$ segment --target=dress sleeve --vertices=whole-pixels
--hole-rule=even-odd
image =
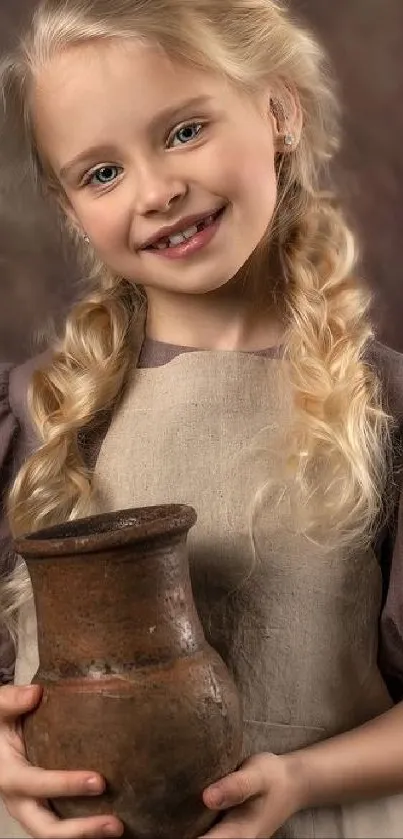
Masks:
[[[20,431],[19,423],[10,406],[9,393],[9,383],[12,366],[1,364],[0,369],[0,503],[0,584],[14,568],[15,558],[12,548],[12,541],[6,514],[6,497],[14,472],[14,465],[19,445]],[[0,615],[0,685],[12,682],[14,673],[15,653],[14,645]]]
[[[15,566],[16,558],[6,512],[6,498],[12,482],[20,467],[29,455],[36,449],[39,442],[32,424],[28,404],[27,395],[32,376],[36,370],[48,367],[52,360],[53,352],[51,348],[18,366],[0,364],[0,584],[8,576]],[[14,679],[15,648],[0,615],[0,684],[10,683]],[[89,465],[94,466],[102,441],[110,420],[109,411],[104,417],[96,430],[88,429],[79,435],[79,441],[82,446],[82,452]]]
[[[380,666],[390,692],[395,702],[403,701],[403,489],[401,489],[396,509],[394,521],[384,539],[381,551],[380,559],[385,585],[385,600],[380,623]]]

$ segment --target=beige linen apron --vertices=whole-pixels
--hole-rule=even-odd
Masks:
[[[269,483],[280,455],[279,430],[288,422],[291,406],[281,361],[237,352],[195,352],[182,354],[160,368],[137,370],[102,445],[95,472],[100,492],[97,511],[169,502],[189,503],[197,509],[198,521],[188,538],[195,599],[208,639],[218,649],[233,672],[242,696],[244,716],[244,756],[265,750],[280,753],[303,747],[358,725],[388,709],[392,703],[377,666],[378,619],[381,601],[381,574],[374,554],[361,552],[349,558],[341,552],[327,554],[294,533],[292,491],[282,491]],[[312,838],[381,839],[403,837],[403,794],[376,801],[299,813],[279,831],[279,837]],[[20,644],[16,678],[19,683],[30,681],[37,664],[36,642],[32,642],[32,607],[22,620],[26,633]],[[253,499],[266,483],[266,492],[252,515]],[[5,833],[0,822],[1,836],[24,836],[23,832]]]

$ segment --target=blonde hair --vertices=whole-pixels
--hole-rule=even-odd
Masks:
[[[14,115],[30,159],[32,173],[39,182],[45,177],[45,164],[37,154],[29,109],[29,94],[38,67],[69,46],[101,39],[132,37],[159,44],[169,55],[195,67],[219,73],[243,90],[257,93],[270,79],[278,82],[278,90],[295,89],[301,106],[303,121],[302,139],[294,153],[277,155],[279,197],[270,237],[270,253],[281,268],[281,284],[274,292],[288,323],[284,351],[295,403],[295,415],[288,435],[289,463],[305,509],[305,532],[315,538],[325,524],[330,543],[349,546],[368,545],[381,514],[388,464],[389,418],[383,409],[378,378],[364,358],[372,332],[368,317],[369,295],[354,276],[356,253],[354,239],[331,193],[323,191],[322,178],[337,146],[337,107],[325,72],[323,53],[311,35],[291,21],[281,3],[270,0],[58,0],[45,0],[35,14],[31,30],[22,42],[18,54],[4,66],[2,76],[3,100]],[[35,373],[30,394],[31,411],[41,444],[20,471],[10,494],[9,514],[14,535],[36,530],[43,526],[85,515],[93,492],[92,474],[83,460],[78,441],[79,430],[94,425],[118,403],[142,340],[145,312],[142,291],[98,263],[92,253],[90,271],[94,289],[72,309],[48,370]],[[3,604],[7,608],[16,602],[15,588],[3,589]],[[251,260],[268,259],[268,247],[260,247]],[[27,590],[26,574],[19,587],[22,594]]]

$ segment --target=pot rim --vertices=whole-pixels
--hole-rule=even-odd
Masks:
[[[21,556],[39,560],[57,556],[70,556],[76,554],[87,554],[155,540],[164,536],[169,537],[186,532],[196,523],[197,515],[193,507],[185,504],[163,504],[124,509],[113,512],[94,515],[51,526],[18,538],[13,543],[14,550]],[[98,524],[102,526],[101,532],[85,533],[85,528]]]

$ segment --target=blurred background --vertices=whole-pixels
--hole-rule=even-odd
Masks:
[[[337,162],[336,177],[358,235],[363,258],[360,270],[374,290],[374,316],[380,339],[403,352],[403,275],[401,251],[403,228],[403,0],[289,0],[295,15],[310,24],[327,48],[338,77],[344,109],[344,149]],[[60,319],[73,298],[76,289],[77,273],[73,259],[61,249],[54,219],[39,198],[35,199],[18,183],[5,186],[0,176],[0,361],[19,361],[38,351],[40,337],[52,318]],[[24,21],[31,13],[36,0],[0,0],[0,52],[12,46]],[[7,160],[7,147],[0,148],[0,161]]]

